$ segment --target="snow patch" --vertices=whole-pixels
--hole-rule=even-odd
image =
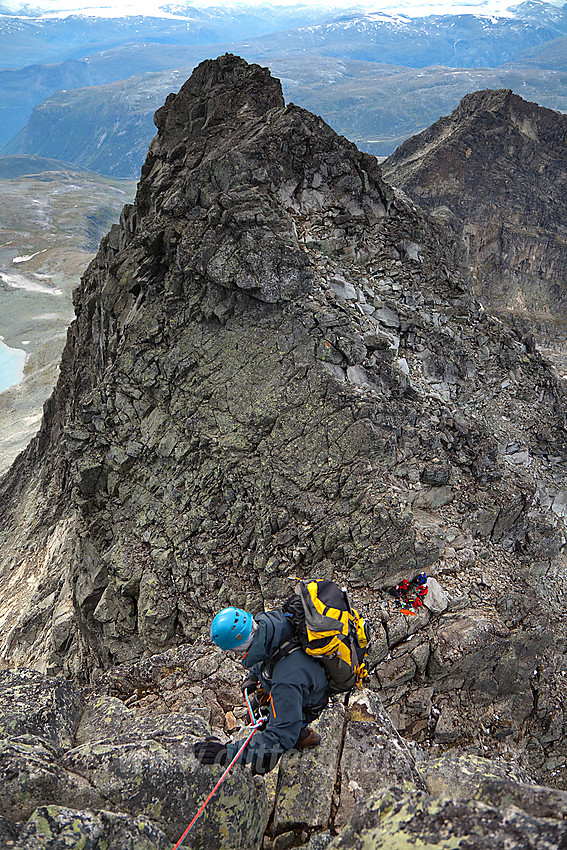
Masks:
[[[8,274],[4,272],[0,272],[0,284],[10,289],[22,289],[31,292],[56,296],[63,295],[62,290],[57,288],[50,288],[41,285],[20,274]]]
[[[43,253],[48,249],[43,249],[30,255],[24,255],[13,258],[12,264],[18,264],[26,262]]]

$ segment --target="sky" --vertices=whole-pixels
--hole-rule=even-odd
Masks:
[[[27,0],[26,5],[49,14],[73,13],[79,11],[99,16],[110,17],[126,15],[144,15],[159,14],[159,5],[185,5],[203,8],[212,6],[230,8],[247,5],[312,6],[336,9],[357,9],[367,11],[385,11],[391,13],[401,13],[411,16],[457,11],[481,14],[506,14],[507,7],[520,4],[521,0],[430,0],[375,0],[377,2],[345,0],[308,0],[295,4],[289,0],[270,0],[266,3],[261,0],[246,3],[241,0],[196,0],[196,2],[184,4],[178,0],[117,0],[102,0],[96,5],[90,0]],[[22,4],[21,0],[3,0],[1,5],[16,12]],[[564,0],[547,0],[554,5],[560,6],[564,5]]]

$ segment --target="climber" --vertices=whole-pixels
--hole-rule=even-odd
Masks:
[[[269,712],[266,725],[252,740],[238,761],[250,765],[255,774],[263,774],[272,770],[283,753],[294,748],[302,749],[319,745],[320,736],[307,725],[319,716],[328,703],[329,689],[325,669],[319,661],[307,655],[299,645],[287,650],[279,649],[293,638],[293,627],[289,619],[280,611],[262,612],[254,618],[250,613],[231,606],[218,612],[211,625],[211,638],[221,649],[234,652],[249,672],[241,686],[242,692],[252,697],[256,694],[256,704],[265,702]],[[193,745],[195,755],[202,764],[228,764],[244,741],[236,741],[223,744],[216,738],[208,738]]]

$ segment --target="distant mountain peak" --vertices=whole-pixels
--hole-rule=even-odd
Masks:
[[[564,329],[567,318],[562,285],[567,268],[566,232],[567,208],[565,190],[567,183],[567,116],[525,100],[508,89],[475,91],[465,96],[453,113],[402,144],[384,164],[384,172],[389,180],[399,186],[423,206],[448,216],[462,247],[464,260],[471,271],[477,293],[490,309],[514,320],[518,326],[529,330],[563,374],[567,373],[567,351]]]
[[[464,96],[455,110],[449,115],[441,118],[428,128],[407,140],[389,157],[385,168],[391,180],[399,185],[408,186],[409,174],[415,170],[421,171],[424,162],[438,156],[444,159],[457,138],[471,147],[471,152],[491,149],[491,160],[486,162],[485,168],[488,172],[496,157],[504,157],[511,176],[515,169],[524,165],[508,147],[508,134],[513,128],[522,134],[522,121],[529,119],[533,128],[543,122],[546,126],[546,135],[561,138],[562,126],[567,119],[559,113],[525,100],[510,89],[487,89],[470,93]],[[455,163],[464,179],[466,174],[474,181],[477,175],[458,166],[458,151]],[[436,179],[433,170],[428,178],[425,171],[420,178],[433,185]],[[490,115],[490,127],[487,126],[487,115]]]
[[[476,112],[480,109],[488,109],[492,111],[506,110],[514,103],[518,104],[527,102],[518,95],[517,95],[510,89],[487,89],[468,94],[463,97],[455,111],[455,117],[457,121],[460,114]]]

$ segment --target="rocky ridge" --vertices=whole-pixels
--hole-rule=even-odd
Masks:
[[[405,191],[423,207],[436,213],[455,232],[462,246],[463,260],[470,270],[475,292],[494,313],[535,335],[538,344],[563,376],[567,370],[566,337],[566,312],[564,282],[567,269],[566,191],[567,187],[567,116],[524,100],[510,90],[481,91],[466,96],[455,111],[400,146],[381,167],[388,180]]]
[[[47,405],[41,432],[1,482],[1,626],[5,659],[102,688],[115,667],[119,683],[134,669],[131,690],[113,692],[116,699],[143,701],[139,658],[197,641],[220,605],[235,604],[256,609],[281,602],[296,576],[329,576],[348,584],[355,602],[374,622],[371,689],[381,698],[397,729],[428,757],[443,748],[516,766],[544,784],[564,784],[564,513],[565,406],[561,386],[530,340],[486,312],[459,272],[457,252],[442,227],[383,181],[377,163],[305,110],[284,104],[279,83],[257,67],[229,55],[203,64],[156,115],[158,134],[151,145],[134,205],[126,207],[83,277],[56,390]],[[411,618],[397,610],[385,589],[424,568],[433,576],[430,605]],[[309,840],[314,826],[286,813],[269,834],[278,850]],[[227,731],[237,728],[229,689],[211,719]],[[352,809],[335,821],[332,804],[315,826],[320,833],[345,827]],[[361,766],[344,763],[351,793],[364,786]],[[149,691],[163,707],[159,672],[149,663]],[[355,831],[375,829],[375,801]],[[76,765],[92,779],[98,761],[86,757]],[[202,680],[191,700],[206,692],[209,666]],[[406,811],[402,797],[394,795],[396,811]]]
[[[79,688],[70,682],[28,670],[0,672],[0,774],[4,788],[0,808],[0,839],[7,848],[41,850],[79,846],[100,850],[170,850],[222,772],[221,767],[201,767],[193,756],[191,744],[212,730],[223,739],[227,733],[242,733],[245,711],[231,708],[240,701],[238,665],[203,642],[112,670],[93,688]],[[410,749],[396,731],[375,692],[356,693],[346,708],[340,700],[330,705],[317,723],[322,740],[317,750],[287,753],[275,775],[253,778],[247,768],[235,767],[188,835],[183,846],[209,850],[222,846],[223,850],[283,850],[304,845],[309,850],[350,847],[391,847],[393,842],[419,843],[428,850],[468,846],[513,850],[562,846],[566,838],[567,793],[536,785],[524,769],[509,761],[447,752],[427,753]]]

